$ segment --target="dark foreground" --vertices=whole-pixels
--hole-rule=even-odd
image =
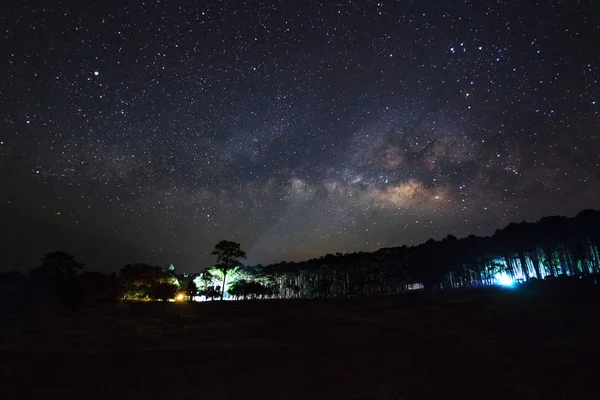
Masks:
[[[573,294],[533,294],[488,290],[431,295],[417,294],[395,297],[339,300],[257,301],[193,304],[144,304],[86,309],[72,315],[47,311],[3,320],[0,329],[0,398],[101,399],[308,399],[505,399],[509,398],[548,399],[600,398],[600,321],[600,304],[596,297]]]

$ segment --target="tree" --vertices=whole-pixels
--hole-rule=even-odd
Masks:
[[[210,253],[217,256],[217,263],[214,267],[223,273],[223,282],[221,290],[221,300],[223,300],[225,288],[227,273],[230,269],[239,265],[240,263],[239,259],[246,259],[246,253],[240,249],[240,244],[234,242],[222,240],[215,245],[215,249]]]
[[[201,290],[210,286],[213,286],[216,279],[208,269],[203,270],[198,276],[195,277],[193,281],[197,288]]]
[[[191,300],[197,294],[198,290],[197,286],[196,285],[193,281],[190,281],[186,286],[185,291],[186,293],[189,297]]]
[[[155,286],[164,283],[171,284],[177,286],[179,281],[170,273],[157,266],[152,266],[141,263],[127,265],[121,269],[120,278],[124,291],[124,298],[138,300],[147,299],[152,296],[152,291]]]
[[[35,279],[42,280],[48,282],[54,282],[63,280],[67,278],[74,278],[83,267],[83,264],[76,261],[73,255],[60,251],[56,252],[48,253],[42,259],[42,265],[32,270],[32,276]]]
[[[175,297],[178,289],[176,285],[168,283],[160,283],[152,287],[152,294],[155,299],[159,299],[163,301],[166,301]]]
[[[107,275],[100,272],[84,272],[77,277],[78,285],[81,289],[86,300],[87,301],[95,302],[102,301],[112,301],[117,299],[120,292],[119,283],[115,274]]]
[[[36,291],[43,297],[57,300],[63,305],[70,309],[75,309],[82,303],[83,295],[81,289],[78,285],[77,278],[79,271],[83,268],[83,264],[75,260],[73,255],[60,251],[45,254],[42,260],[42,265],[32,270],[31,273],[32,282],[37,286]]]
[[[214,300],[214,299],[219,297],[221,292],[220,287],[220,286],[216,285],[218,286],[209,286],[204,289],[200,290],[200,294],[204,296],[207,300],[208,299]]]

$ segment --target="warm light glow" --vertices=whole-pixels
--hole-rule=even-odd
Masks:
[[[185,295],[183,293],[179,293],[178,295],[177,293],[176,300],[179,301],[183,301],[185,299]]]

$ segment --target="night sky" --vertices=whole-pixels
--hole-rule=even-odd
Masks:
[[[0,269],[30,269],[47,251],[69,251],[89,269],[117,270],[127,263],[175,264],[179,271],[196,272],[215,262],[209,253],[220,239],[240,242],[251,264],[304,259],[337,252],[371,251],[383,247],[417,244],[431,237],[487,235],[513,221],[534,220],[546,215],[573,215],[583,209],[600,207],[600,17],[598,1],[441,1],[321,2],[305,1],[133,2],[4,2],[0,16]]]

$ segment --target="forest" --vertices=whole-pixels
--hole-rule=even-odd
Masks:
[[[372,252],[342,253],[331,254],[301,262],[284,262],[268,265],[245,265],[241,262],[246,256],[239,243],[220,241],[211,253],[216,257],[216,263],[194,274],[178,273],[173,265],[166,268],[144,264],[130,264],[111,274],[84,270],[84,266],[73,255],[60,251],[47,254],[39,265],[27,274],[17,271],[0,275],[0,300],[17,308],[55,300],[69,307],[98,302],[119,300],[134,301],[198,301],[222,299],[311,298],[330,298],[400,294],[413,289],[432,290],[518,284],[530,282],[545,282],[579,278],[596,285],[600,270],[600,211],[585,210],[573,217],[551,216],[532,223],[512,223],[488,237],[469,236],[459,239],[451,235],[441,240],[430,240],[419,245],[385,248]]]

